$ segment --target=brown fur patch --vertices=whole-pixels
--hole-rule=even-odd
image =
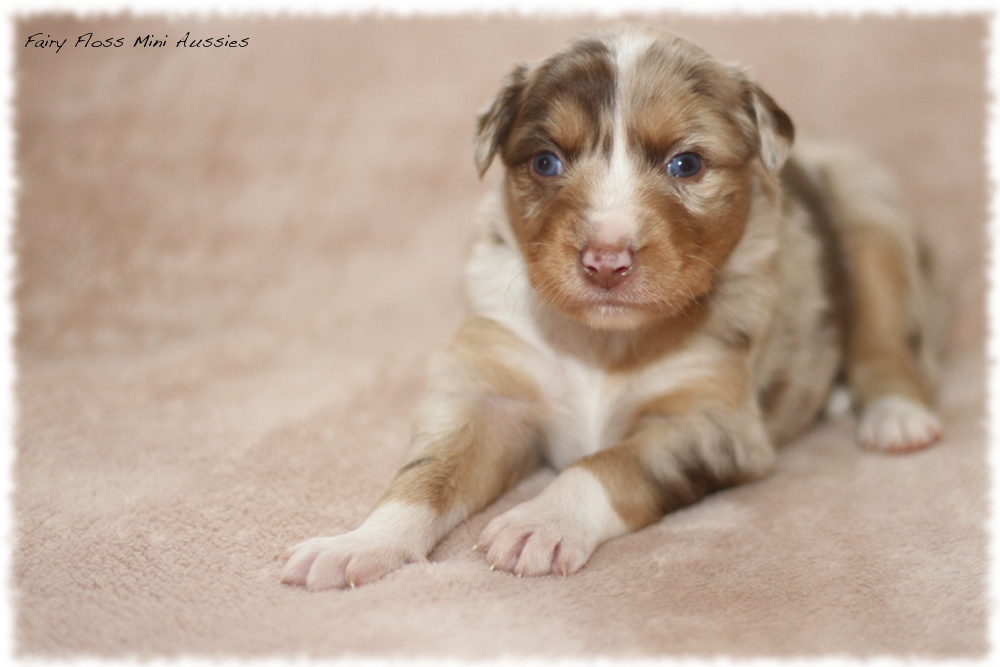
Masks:
[[[683,303],[706,294],[715,286],[721,267],[742,235],[746,223],[750,193],[750,183],[744,171],[719,169],[704,178],[716,181],[695,186],[711,192],[711,196],[687,192],[676,192],[676,184],[661,178],[650,178],[643,184],[640,197],[648,216],[648,222],[644,227],[646,244],[638,260],[651,289],[669,304]]]
[[[722,406],[737,411],[745,402],[750,390],[750,374],[746,363],[736,354],[727,362],[721,362],[712,374],[697,382],[692,382],[680,389],[648,399],[634,410],[633,422],[638,424],[648,417],[670,417]]]
[[[765,387],[758,392],[758,401],[762,411],[766,415],[774,411],[784,397],[786,392],[789,387],[788,378],[783,375],[779,375],[771,380]]]
[[[691,413],[670,418],[648,417],[637,423],[635,431],[622,443],[583,458],[576,464],[593,474],[601,483],[614,510],[631,529],[637,530],[658,520],[668,512],[693,503],[710,493],[757,476],[741,467],[737,441],[727,428],[704,413]]]
[[[475,161],[480,177],[484,176],[499,148],[506,140],[521,100],[528,69],[527,65],[519,65],[511,72],[500,91],[489,108],[477,118]]]
[[[469,378],[476,378],[475,385],[467,388],[481,394],[541,403],[542,397],[536,382],[517,362],[518,358],[533,353],[526,343],[508,329],[488,318],[476,316],[468,318],[457,331],[447,351],[467,374]]]
[[[539,463],[539,436],[531,409],[524,404],[516,405],[503,399],[484,397],[478,401],[460,428],[424,449],[424,455],[404,465],[397,474],[379,504],[394,501],[429,505],[441,514],[446,514],[457,505],[471,511],[480,508],[514,485]]]
[[[701,381],[646,401],[635,410],[631,425],[622,443],[582,459],[578,463],[601,481],[612,505],[621,518],[635,530],[658,519],[669,511],[694,502],[709,493],[754,475],[741,467],[736,434],[731,433],[732,424],[739,420],[723,416],[739,414],[746,400],[750,377],[746,367],[735,355],[730,363],[720,366],[717,373]]]
[[[931,398],[931,389],[908,342],[911,338],[909,302],[913,272],[908,264],[905,250],[893,235],[875,226],[856,225],[846,231],[846,247],[851,259],[855,289],[854,326],[850,340],[848,362],[848,380],[862,404],[883,395],[892,394],[909,398],[928,404]]]
[[[574,44],[567,50],[547,60],[531,71],[514,106],[505,113],[511,120],[508,134],[500,144],[500,154],[508,170],[526,167],[534,155],[544,148],[558,151],[561,157],[571,162],[584,152],[594,152],[611,130],[609,119],[613,112],[616,72],[607,46],[598,40],[585,40]]]
[[[743,128],[754,119],[752,110],[743,109],[744,80],[712,59],[702,49],[677,38],[657,40],[638,60],[627,94],[629,141],[633,148],[642,151],[653,168],[661,168],[672,149],[676,149],[679,143],[691,143],[688,147],[704,155],[714,168],[741,167],[752,157],[757,145],[756,135],[751,138],[744,136]]]
[[[443,433],[416,433],[412,460],[402,467],[380,502],[397,501],[428,504],[444,514],[457,504],[469,510],[478,509],[522,478],[524,474],[538,464],[540,453],[539,420],[545,405],[538,386],[517,364],[517,357],[529,352],[527,346],[511,332],[492,320],[473,316],[462,325],[448,350],[445,382],[431,389],[449,394],[441,399],[451,407],[462,405],[461,414],[453,416],[454,428]]]
[[[658,520],[671,509],[672,501],[678,490],[683,487],[680,470],[674,479],[662,479],[651,474],[639,446],[629,443],[601,451],[580,460],[577,465],[593,474],[601,483],[614,510],[632,530],[637,530]],[[698,499],[691,494],[691,503]]]

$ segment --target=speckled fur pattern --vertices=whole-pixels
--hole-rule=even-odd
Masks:
[[[481,174],[499,161],[504,177],[485,203],[467,274],[470,314],[448,348],[435,359],[414,430],[411,454],[369,520],[350,534],[306,541],[287,551],[282,581],[316,590],[364,585],[409,562],[423,559],[441,538],[544,462],[561,472],[541,494],[491,521],[475,545],[491,568],[522,575],[571,574],[605,541],[641,528],[713,491],[762,478],[773,470],[777,448],[815,422],[837,380],[847,383],[861,413],[858,439],[865,448],[891,452],[921,449],[938,439],[940,428],[931,407],[935,351],[940,336],[928,291],[930,265],[886,174],[861,154],[821,145],[796,144],[791,119],[741,68],[715,61],[696,46],[666,33],[626,26],[585,36],[539,64],[516,66],[478,122],[475,158]]]

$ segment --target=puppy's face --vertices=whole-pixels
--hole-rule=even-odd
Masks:
[[[670,35],[628,28],[580,40],[535,67],[517,67],[491,106],[480,118],[476,158],[483,173],[497,154],[506,168],[505,185],[510,224],[525,258],[533,288],[553,307],[597,329],[630,329],[678,315],[712,289],[722,266],[745,229],[755,179],[780,168],[794,133],[789,118],[739,70],[714,61],[697,47]]]

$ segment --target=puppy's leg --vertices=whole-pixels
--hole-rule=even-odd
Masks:
[[[764,476],[773,468],[774,454],[754,405],[739,413],[716,408],[672,414],[647,414],[637,419],[630,434],[621,443],[584,458],[562,472],[539,496],[494,519],[481,535],[477,548],[486,550],[490,566],[520,575],[569,574],[581,568],[601,543],[639,529],[658,520],[667,512],[692,503],[712,491]]]
[[[848,380],[861,407],[858,437],[863,447],[891,452],[902,452],[920,449],[939,439],[941,429],[939,420],[930,408],[933,389],[919,358],[925,335],[912,303],[918,298],[919,277],[904,244],[883,229],[854,227],[847,234],[847,247],[853,268],[855,303],[853,326],[849,342],[847,364]]]
[[[851,269],[853,308],[847,348],[847,379],[860,407],[858,438],[863,447],[886,452],[904,452],[922,449],[940,438],[941,424],[930,407],[933,395],[933,349],[937,344],[927,309],[929,279],[927,265],[911,232],[894,221],[892,209],[885,207],[883,218],[845,225],[843,232],[848,263]]]
[[[377,579],[407,563],[424,561],[437,542],[465,518],[485,506],[537,464],[539,397],[535,384],[510,363],[529,351],[513,336],[491,321],[475,318],[464,324],[451,346],[432,371],[428,395],[420,411],[408,463],[403,466],[371,515],[354,531],[335,537],[319,537],[300,543],[287,552],[281,581],[314,590],[354,587]]]
[[[821,158],[820,177],[831,202],[831,211],[842,240],[851,288],[851,312],[845,351],[847,380],[861,410],[858,433],[859,442],[866,448],[890,452],[904,452],[924,448],[940,438],[941,426],[931,406],[937,357],[943,335],[943,322],[927,253],[920,246],[891,176],[866,156],[846,150],[832,149]]]

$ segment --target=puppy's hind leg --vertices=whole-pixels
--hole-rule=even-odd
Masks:
[[[920,354],[926,334],[913,307],[920,295],[915,293],[919,279],[903,245],[883,230],[857,228],[848,233],[848,248],[854,268],[855,300],[853,327],[849,340],[847,364],[848,380],[861,408],[858,437],[863,447],[888,452],[904,452],[922,449],[936,441],[941,433],[940,422],[930,407],[933,391],[928,371],[921,365]]]
[[[920,450],[940,439],[941,424],[931,407],[937,351],[940,341],[939,322],[934,321],[929,258],[900,206],[889,176],[865,160],[856,159],[838,162],[827,173],[827,184],[833,191],[834,210],[840,226],[850,277],[853,304],[846,348],[847,379],[861,410],[858,431],[859,444],[868,449],[897,453]]]
[[[354,587],[377,580],[407,563],[424,561],[438,542],[460,522],[492,501],[536,465],[539,457],[538,428],[540,405],[535,384],[510,363],[528,351],[513,335],[489,320],[475,317],[464,324],[450,347],[432,370],[427,396],[418,414],[409,460],[400,470],[370,516],[354,531],[334,537],[317,537],[300,543],[287,551],[281,581],[313,590]]]

